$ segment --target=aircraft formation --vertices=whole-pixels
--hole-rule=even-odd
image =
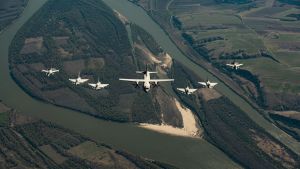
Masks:
[[[120,78],[119,80],[121,81],[134,82],[136,88],[139,88],[141,83],[143,84],[142,86],[145,92],[149,92],[152,86],[153,87],[159,86],[158,85],[158,83],[163,82],[171,82],[175,80],[173,79],[153,79],[151,78],[151,74],[156,74],[159,72],[149,71],[148,70],[147,66],[145,71],[136,71],[136,73],[141,74],[143,74],[144,77],[141,79],[134,79]],[[90,79],[85,79],[80,77],[80,73],[79,71],[77,78],[71,79],[68,80],[75,85],[78,85],[86,83]],[[98,78],[97,83],[88,83],[89,87],[90,86],[95,90],[100,90],[110,85],[101,83]],[[218,83],[212,82],[207,79],[206,81],[202,82],[198,82],[202,87],[211,89],[215,87]],[[188,95],[192,94],[198,90],[199,89],[193,89],[188,86],[185,88],[177,88],[177,90],[187,95]],[[59,72],[59,70],[55,68],[49,68],[51,69],[42,70],[41,72],[45,73],[48,77],[55,74]],[[234,62],[227,64],[225,64],[235,70],[238,70],[243,64],[234,61]]]

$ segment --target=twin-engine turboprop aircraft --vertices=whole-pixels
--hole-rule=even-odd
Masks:
[[[151,88],[151,86],[157,86],[159,82],[167,82],[174,81],[174,79],[151,79],[150,75],[152,74],[156,74],[157,72],[148,71],[147,67],[146,70],[147,71],[136,71],[136,73],[144,74],[144,78],[142,79],[128,79],[120,78],[119,80],[123,81],[134,82],[135,82],[136,87],[139,87],[139,84],[142,83],[143,83],[143,88],[145,92],[149,92]]]

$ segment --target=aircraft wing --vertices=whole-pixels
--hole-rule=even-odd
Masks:
[[[50,71],[46,70],[42,70],[41,72],[49,73],[48,72]]]
[[[83,83],[88,81],[90,79],[82,79],[78,81],[81,83]]]
[[[213,87],[217,85],[219,83],[210,83],[210,86]]]
[[[206,82],[197,82],[200,84],[204,86],[207,86]]]
[[[58,72],[60,71],[58,70],[53,70],[53,73]]]
[[[234,67],[234,65],[232,64],[226,64],[227,66]]]
[[[174,81],[174,79],[153,79],[149,80],[149,82],[167,82]]]
[[[193,93],[198,90],[196,89],[189,89],[190,94],[191,93]]]
[[[145,80],[143,79],[125,79],[121,78],[118,80],[122,81],[135,82],[145,82]]]
[[[68,80],[74,83],[76,83],[76,79],[70,79]]]
[[[88,85],[94,87],[94,89],[97,85],[96,84],[88,83]]]
[[[237,67],[239,67],[243,65],[244,64],[236,64]]]
[[[185,89],[183,88],[177,88],[177,90],[185,93]]]
[[[101,87],[105,88],[106,87],[110,84],[102,84]]]

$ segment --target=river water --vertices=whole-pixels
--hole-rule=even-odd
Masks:
[[[34,99],[28,95],[14,82],[9,73],[8,64],[8,48],[16,33],[21,27],[47,0],[29,0],[28,6],[25,9],[21,17],[0,34],[0,99],[10,106],[25,114],[53,122],[57,124],[75,131],[81,134],[89,137],[99,142],[107,143],[118,149],[124,149],[130,152],[149,158],[172,164],[181,168],[193,169],[197,169],[201,168],[206,169],[235,168],[238,166],[233,162],[221,151],[204,140],[172,136],[155,132],[140,128],[132,124],[125,124],[105,121],[74,111],[54,106]],[[142,10],[135,8],[134,9],[140,11],[142,16],[147,17]],[[122,11],[130,4],[122,1],[125,5]],[[118,4],[118,1],[110,1]],[[126,10],[131,10],[132,6]]]
[[[281,130],[273,124],[268,121],[246,101],[238,95],[231,89],[206,70],[201,67],[190,60],[184,55],[170,39],[166,33],[159,26],[159,25],[152,20],[143,9],[131,3],[127,0],[103,0],[107,5],[116,10],[123,15],[128,18],[128,20],[138,25],[150,33],[162,48],[174,58],[177,61],[184,65],[195,72],[199,76],[203,79],[209,78],[210,80],[215,81],[219,83],[215,88],[221,93],[227,97],[236,105],[245,112],[246,112],[249,117],[260,126],[296,153],[300,155],[300,143],[296,140]]]

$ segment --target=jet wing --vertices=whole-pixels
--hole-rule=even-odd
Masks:
[[[226,64],[227,66],[234,67],[234,65],[232,64]]]
[[[213,87],[217,85],[219,83],[210,83],[210,86]]]
[[[42,70],[41,72],[49,73],[48,72],[50,71],[46,70]]]
[[[167,82],[174,81],[174,79],[153,79],[149,80],[149,82]]]
[[[239,67],[243,65],[244,64],[236,64],[237,67]]]
[[[82,83],[86,82],[90,79],[80,79],[79,82]]]
[[[59,70],[53,70],[53,73],[59,72]]]
[[[200,84],[204,86],[207,86],[206,82],[197,82]]]
[[[145,82],[145,80],[143,79],[125,79],[121,78],[118,80],[122,81],[135,82]]]
[[[190,94],[191,93],[193,93],[198,90],[196,89],[189,89]]]
[[[70,79],[68,80],[74,83],[76,82],[76,79]]]
[[[185,93],[185,89],[181,88],[177,88],[177,90]]]
[[[106,87],[110,84],[102,84],[101,87],[105,88]]]
[[[97,85],[96,84],[88,83],[88,85],[94,87],[94,89]]]

